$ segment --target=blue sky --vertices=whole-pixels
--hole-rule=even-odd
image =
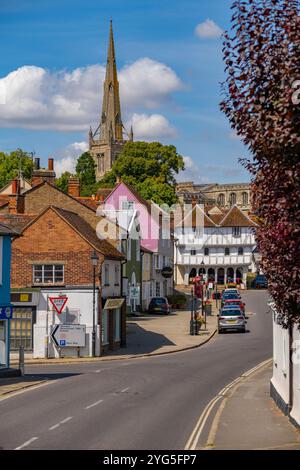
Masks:
[[[135,124],[137,138],[173,143],[186,159],[187,169],[181,180],[193,179],[197,182],[243,182],[249,179],[248,173],[238,164],[238,158],[247,156],[247,151],[234,134],[219,109],[220,95],[220,82],[224,79],[221,38],[196,35],[195,28],[209,19],[223,30],[229,27],[231,0],[109,0],[0,0],[0,52],[1,56],[0,93],[5,89],[6,104],[0,104],[3,111],[0,120],[0,150],[7,151],[20,147],[29,151],[33,150],[45,161],[50,155],[60,162],[59,170],[68,169],[75,154],[83,150],[89,125],[96,126],[101,104],[102,84],[107,47],[109,20],[113,18],[118,70],[119,68],[123,119],[125,125]]]

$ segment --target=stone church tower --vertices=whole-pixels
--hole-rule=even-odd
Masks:
[[[123,135],[123,126],[121,116],[121,110],[119,92],[119,85],[117,72],[112,24],[111,20],[110,29],[106,73],[104,84],[103,102],[102,107],[102,112],[99,125],[94,133],[90,127],[89,136],[89,151],[96,163],[96,179],[100,180],[107,172],[111,170],[113,163],[121,152],[125,142]],[[133,140],[132,128],[128,139]]]

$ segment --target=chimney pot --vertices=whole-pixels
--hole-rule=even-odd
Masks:
[[[40,158],[38,157],[34,159],[34,168],[35,170],[39,170],[40,168]]]
[[[53,171],[54,169],[54,160],[53,158],[49,158],[48,161],[48,169],[49,171]]]
[[[73,197],[80,197],[80,181],[78,177],[70,177],[68,181],[68,195],[69,195]]]
[[[16,179],[15,178],[12,182],[12,194],[15,195],[18,193],[18,180]]]

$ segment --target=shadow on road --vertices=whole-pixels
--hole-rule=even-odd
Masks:
[[[132,323],[128,325],[129,327],[127,333],[127,343],[126,348],[108,352],[107,355],[111,356],[116,355],[134,355],[145,354],[150,353],[163,346],[174,346],[175,344],[166,337],[164,335],[145,330],[138,325],[133,323]],[[146,317],[146,321],[148,320]]]
[[[24,376],[20,377],[1,378],[0,381],[0,389],[1,391],[1,386],[6,386],[13,385],[24,382],[28,383],[33,382],[35,382],[47,379],[48,380],[56,380],[73,376],[79,375],[81,374],[75,373],[46,373],[42,374],[25,374]]]

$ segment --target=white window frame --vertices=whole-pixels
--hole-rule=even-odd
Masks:
[[[135,205],[135,201],[125,200],[127,201],[122,201],[122,210],[134,210]]]
[[[56,263],[58,264],[37,264],[33,265],[32,278],[33,276],[33,284],[36,285],[60,285],[64,284],[65,276],[64,264],[60,264]],[[52,281],[50,282],[45,282],[45,269],[46,265],[48,267],[52,266]],[[62,281],[56,281],[55,278],[55,267],[58,266],[62,267]],[[36,268],[40,268],[42,271],[41,278],[41,282],[38,282],[35,280],[36,278],[35,274]]]

